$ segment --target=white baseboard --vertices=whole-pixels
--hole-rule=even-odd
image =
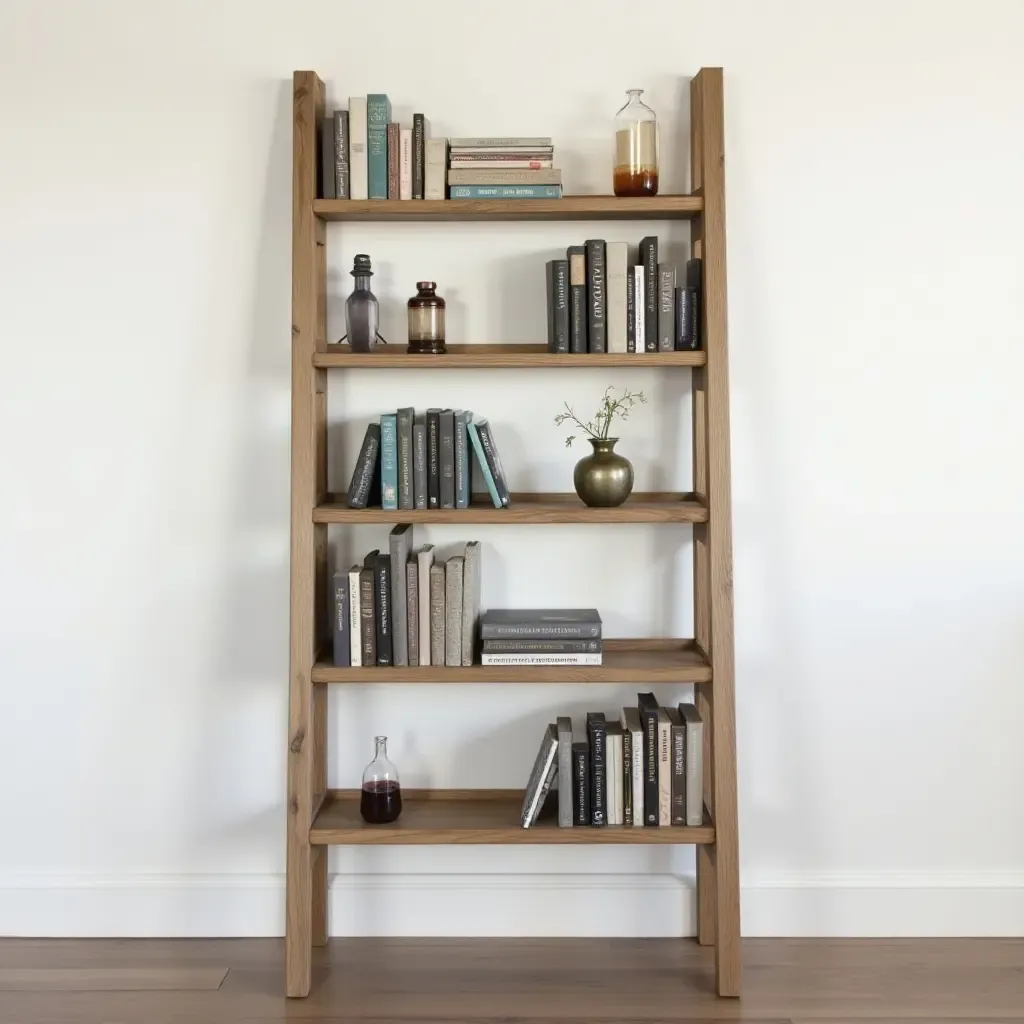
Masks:
[[[330,930],[334,935],[671,937],[693,934],[696,902],[691,880],[665,875],[400,875],[335,875],[331,882]],[[0,935],[70,937],[242,937],[282,935],[284,919],[284,878],[274,875],[75,876],[19,875],[0,877]],[[816,875],[757,879],[741,888],[744,936],[1024,936],[1024,875]]]

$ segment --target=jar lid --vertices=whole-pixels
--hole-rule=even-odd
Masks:
[[[350,272],[351,276],[373,276],[373,272],[371,268],[371,260],[368,254],[357,254],[354,258],[354,263],[353,268]]]
[[[436,282],[432,281],[417,281],[417,290],[432,290],[436,288]]]

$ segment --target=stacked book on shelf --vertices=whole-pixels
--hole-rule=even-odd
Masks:
[[[652,353],[701,349],[701,259],[689,259],[677,281],[676,266],[658,260],[658,237],[647,236],[635,251],[626,243],[591,239],[567,249],[565,258],[546,262],[548,333],[548,351],[558,353]]]
[[[602,664],[603,645],[601,616],[596,609],[490,609],[481,616],[481,664],[486,665],[524,665],[547,666],[557,665],[598,666]]]
[[[598,826],[649,827],[682,826],[697,827],[703,824],[703,721],[694,704],[683,702],[674,707],[660,707],[653,693],[638,694],[636,706],[623,707],[618,715],[590,712],[578,727],[566,716],[547,726],[524,794],[520,824],[526,829],[536,824],[550,793],[556,794],[558,826]]]
[[[449,140],[450,162],[447,178],[450,199],[558,199],[562,197],[561,171],[553,166],[553,146],[551,137],[515,137],[511,138],[484,137],[480,138],[453,138]]]
[[[468,411],[432,408],[419,415],[412,407],[381,415],[379,422],[368,424],[348,490],[347,501],[350,508],[379,507],[386,510],[464,509],[469,507],[472,493],[471,466],[473,453],[483,483],[495,508],[509,507],[510,491],[489,421]]]
[[[333,664],[342,667],[397,666],[471,666],[474,662],[480,606],[481,570],[481,547],[475,540],[459,546],[456,553],[443,560],[436,556],[433,544],[414,548],[413,525],[397,525],[390,533],[388,551],[373,550],[360,563],[334,574],[332,596]]]

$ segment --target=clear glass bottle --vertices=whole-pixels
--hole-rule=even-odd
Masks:
[[[615,115],[615,159],[613,185],[614,195],[622,197],[640,197],[655,196],[658,191],[659,163],[659,144],[657,119],[655,113],[641,101],[642,89],[627,89],[629,100]]]
[[[409,342],[407,352],[415,354],[440,354],[445,352],[445,313],[446,305],[443,298],[435,294],[436,283],[428,281],[417,282],[418,294],[408,301],[408,316]]]
[[[376,736],[375,741],[375,757],[364,770],[362,782],[360,809],[363,819],[370,824],[381,824],[393,822],[399,817],[402,809],[401,791],[397,769],[387,756],[387,736]]]
[[[370,256],[358,253],[355,257],[351,274],[354,279],[354,290],[348,298],[345,306],[347,340],[353,352],[368,352],[376,346],[378,336],[379,314],[378,301],[370,289],[370,279],[372,275]]]

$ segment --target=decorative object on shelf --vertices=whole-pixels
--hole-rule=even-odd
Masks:
[[[583,503],[590,507],[614,507],[622,504],[628,498],[633,486],[633,469],[630,461],[613,450],[618,438],[609,437],[611,422],[617,417],[625,421],[636,404],[647,404],[643,392],[631,392],[625,389],[616,398],[610,385],[606,390],[594,420],[583,423],[569,405],[565,404],[566,411],[555,416],[556,426],[568,421],[575,423],[585,434],[593,447],[593,451],[578,462],[574,470],[574,486]],[[570,448],[577,435],[570,435],[566,440],[566,446]]]
[[[640,100],[643,89],[627,89],[629,100],[615,115],[615,162],[613,180],[614,195],[621,197],[647,197],[657,195],[659,175],[659,147],[657,118],[654,112]]]
[[[361,815],[366,822],[372,824],[385,824],[393,822],[401,815],[402,801],[400,785],[397,769],[387,756],[387,736],[376,736],[375,741],[375,756],[363,772],[360,808]]]
[[[436,283],[429,281],[419,281],[417,285],[417,294],[408,301],[408,325],[409,335],[408,354],[442,354],[446,351],[445,342],[445,300],[435,293]]]
[[[347,340],[353,352],[369,352],[381,344],[387,344],[378,332],[379,314],[378,301],[370,289],[370,278],[373,274],[370,257],[364,254],[357,254],[354,259],[353,268],[350,272],[354,279],[354,289],[346,302],[346,334],[340,341]]]

